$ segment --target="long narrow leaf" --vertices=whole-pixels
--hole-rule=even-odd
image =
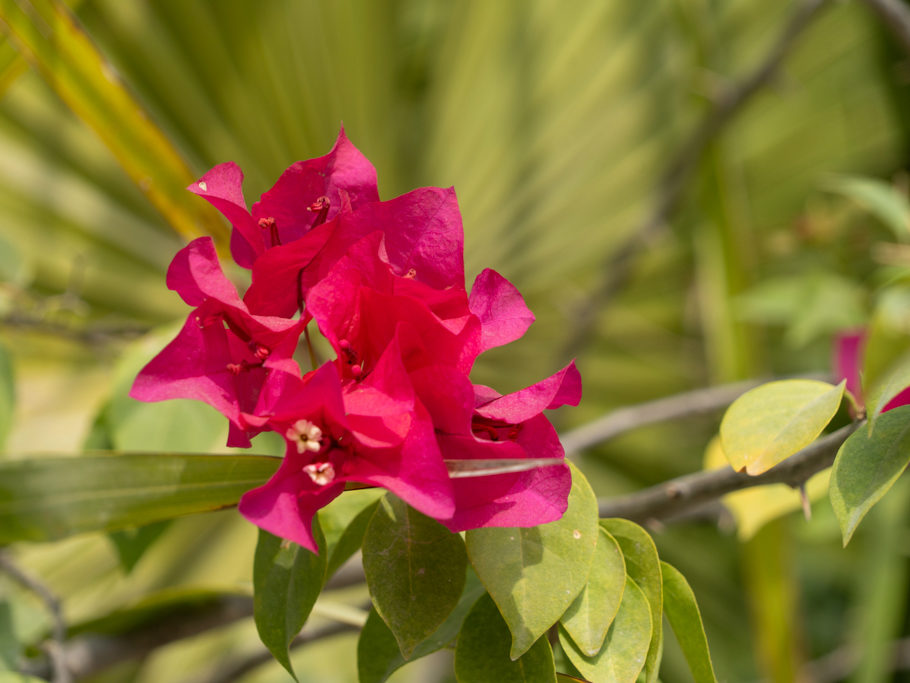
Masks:
[[[215,455],[125,454],[121,455],[16,460],[0,463],[0,544],[18,541],[49,541],[84,532],[97,531],[112,531],[184,515],[219,509],[236,504],[244,492],[265,482],[277,469],[280,459],[265,456]]]
[[[0,27],[23,56],[42,76],[74,113],[98,134],[133,181],[180,235],[187,239],[208,233],[223,241],[226,236],[225,226],[204,202],[200,202],[183,189],[196,179],[179,153],[164,134],[151,120],[140,104],[126,87],[66,6],[57,0],[0,0]]]

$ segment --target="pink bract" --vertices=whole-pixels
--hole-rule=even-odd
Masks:
[[[167,283],[193,309],[181,331],[138,375],[130,395],[144,402],[186,397],[206,401],[230,420],[229,445],[247,446],[262,431],[275,431],[285,440],[285,456],[271,480],[245,493],[238,506],[242,515],[265,530],[317,552],[312,526],[314,515],[353,482],[384,488],[454,531],[491,526],[530,527],[557,519],[565,512],[571,479],[559,438],[543,411],[580,402],[581,378],[573,363],[538,383],[504,396],[489,387],[473,384],[469,375],[477,357],[486,350],[518,340],[535,319],[517,288],[492,269],[481,271],[469,292],[465,289],[461,216],[453,189],[421,188],[391,200],[379,201],[375,169],[341,132],[329,155],[293,164],[249,210],[242,192],[243,173],[233,162],[217,166],[188,188],[219,209],[232,224],[231,252],[238,265],[251,269],[251,284],[242,297],[223,273],[212,240],[202,237],[178,252],[168,270]],[[515,473],[451,479],[446,460],[548,459],[552,465]],[[333,357],[303,374],[297,360],[309,356],[300,347],[304,330],[322,333]]]

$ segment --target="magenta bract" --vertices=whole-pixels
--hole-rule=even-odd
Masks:
[[[271,480],[241,497],[239,512],[262,528],[316,552],[311,520],[318,510],[343,492],[347,482],[383,487],[454,531],[489,526],[533,526],[558,519],[565,511],[571,478],[558,437],[542,411],[579,403],[582,383],[574,363],[532,386],[505,396],[470,381],[470,370],[481,352],[519,339],[535,319],[517,289],[494,270],[482,271],[469,293],[465,289],[461,215],[452,189],[422,188],[388,201],[379,201],[374,168],[341,132],[329,155],[293,164],[249,210],[242,193],[242,172],[233,162],[217,166],[188,188],[218,208],[233,225],[231,252],[238,265],[251,269],[251,284],[242,297],[223,273],[210,238],[200,238],[176,254],[166,282],[193,309],[178,336],[138,374],[130,395],[146,402],[182,397],[205,401],[223,413],[231,423],[229,445],[251,446],[250,438],[266,430],[280,434],[287,445],[284,460]],[[503,459],[549,458],[555,465],[523,472],[450,479],[446,460]],[[300,347],[306,329],[323,334],[335,357],[304,374],[297,361],[308,356]]]

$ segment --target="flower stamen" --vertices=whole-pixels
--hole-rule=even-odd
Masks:
[[[267,217],[259,220],[258,223],[259,227],[263,229],[269,230],[271,243],[271,247],[279,246],[281,243],[275,219],[274,217]]]
[[[317,213],[310,227],[312,229],[322,224],[326,221],[328,212],[331,205],[329,198],[325,196],[321,196],[315,200],[312,204],[307,207],[307,211],[313,212]]]
[[[322,430],[317,426],[308,420],[302,419],[295,422],[286,432],[286,437],[288,440],[296,443],[297,452],[300,454],[307,452],[317,452],[321,450],[322,446]],[[334,478],[334,471],[332,475]]]
[[[314,463],[304,466],[303,471],[308,474],[314,483],[321,486],[331,483],[335,477],[335,471],[333,465],[329,462],[323,462],[319,463]]]

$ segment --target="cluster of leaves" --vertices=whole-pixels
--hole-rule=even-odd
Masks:
[[[260,531],[254,576],[256,594],[255,615],[260,636],[278,660],[292,673],[287,647],[305,621],[323,584],[362,542],[365,571],[373,605],[358,642],[358,668],[361,683],[380,683],[404,664],[454,644],[456,676],[459,681],[555,681],[558,668],[589,681],[635,681],[643,670],[648,681],[656,680],[662,652],[662,613],[668,617],[698,682],[715,680],[701,620],[691,589],[678,571],[660,560],[651,537],[636,524],[622,519],[598,519],[595,497],[583,475],[573,467],[573,485],[567,512],[561,520],[533,528],[484,528],[457,535],[389,494],[368,504],[343,532],[324,536],[326,549],[316,556]],[[563,658],[555,664],[553,644],[558,641]]]
[[[254,617],[261,638],[280,663],[293,673],[288,646],[302,628],[326,582],[360,548],[373,605],[359,638],[358,667],[362,683],[380,683],[404,664],[446,647],[455,647],[455,670],[458,681],[554,681],[557,668],[589,681],[635,681],[643,670],[648,680],[656,680],[662,653],[662,614],[668,617],[697,682],[715,680],[707,643],[693,593],[680,572],[659,559],[654,543],[644,529],[625,519],[598,519],[596,497],[581,472],[573,466],[568,510],[560,520],[534,528],[484,528],[458,535],[389,494],[378,500],[373,492],[356,492],[352,506],[341,514],[332,506],[320,512],[313,528],[321,550],[319,555],[260,530],[254,565]],[[0,542],[53,540],[78,532],[116,529],[234,503],[248,486],[269,476],[279,461],[263,456],[124,456],[83,458],[64,484],[53,472],[67,464],[55,459],[0,464]],[[554,660],[554,643],[561,658]]]
[[[837,386],[823,381],[797,379],[777,381],[762,385],[746,393],[734,402],[726,412],[720,430],[722,449],[733,468],[755,476],[761,474],[814,442],[835,419],[844,402],[857,428],[840,446],[834,460],[829,487],[830,500],[841,527],[844,545],[848,543],[862,519],[895,483],[910,462],[910,412],[905,393],[910,385],[910,349],[905,322],[910,311],[910,292],[902,285],[884,292],[861,345],[849,352],[859,355],[847,365],[863,370],[855,377],[845,377]]]

